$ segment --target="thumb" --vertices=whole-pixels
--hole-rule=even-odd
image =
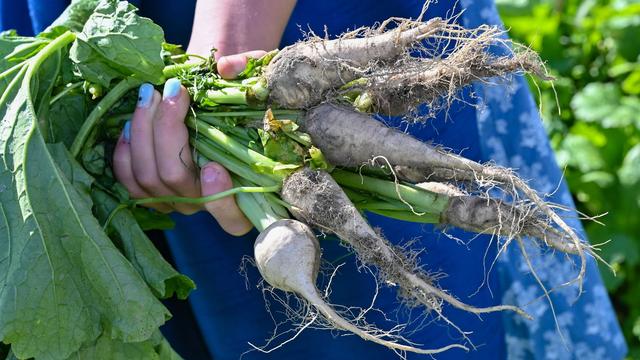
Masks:
[[[224,231],[235,236],[240,236],[249,232],[253,226],[238,207],[234,196],[229,196],[218,200],[206,203],[205,208],[217,221]],[[207,196],[231,189],[233,186],[231,179],[226,169],[217,163],[211,162],[202,167],[201,172],[201,190],[202,196]]]
[[[256,50],[230,55],[220,57],[217,62],[217,68],[218,72],[223,78],[228,79],[233,79],[244,70],[247,64],[249,58],[257,59],[265,55],[267,51],[259,50]]]

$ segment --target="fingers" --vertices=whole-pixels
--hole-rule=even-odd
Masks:
[[[228,79],[233,79],[241,72],[245,69],[247,62],[249,58],[259,58],[266,54],[266,51],[260,50],[255,50],[242,53],[220,57],[217,62],[217,68],[218,72],[223,78]]]
[[[188,130],[184,123],[189,107],[189,96],[187,91],[177,79],[169,79],[165,84],[161,101],[152,121],[154,152],[157,171],[160,181],[174,193],[186,197],[200,197],[200,191],[199,178],[192,158],[188,140]],[[199,205],[180,204],[180,210],[184,213],[192,213],[202,209]]]
[[[194,198],[211,195],[230,189],[233,185],[230,176],[221,165],[213,163],[207,164],[198,175],[191,153],[188,140],[189,133],[184,123],[189,107],[189,97],[187,92],[177,79],[170,79],[165,85],[162,96],[149,84],[144,84],[139,91],[139,100],[132,119],[125,124],[122,134],[116,146],[113,157],[115,178],[126,187],[133,198],[142,198],[175,195]],[[233,195],[219,200],[205,204],[204,208],[214,216],[224,230],[233,235],[243,235],[252,229],[252,225],[239,208]],[[155,203],[146,205],[163,212],[175,210],[185,214],[190,214],[203,209],[200,205],[182,203],[164,204]]]
[[[163,194],[171,194],[170,190],[160,181],[156,163],[153,134],[153,119],[161,99],[160,94],[155,90],[151,84],[144,84],[140,87],[137,106],[132,117],[130,132],[130,143],[133,174],[138,184],[144,189],[146,193],[157,195]]]
[[[113,158],[113,168],[116,179],[127,188],[132,198],[146,198],[150,196],[137,182],[134,176],[131,161],[130,136],[130,121],[127,121],[124,127],[123,132],[115,147]],[[165,204],[148,204],[144,205],[162,212],[167,213],[173,210],[172,207]]]
[[[181,188],[175,184],[174,173],[168,172],[166,162],[180,158],[180,151],[159,154],[155,151],[171,139],[166,130],[162,132],[162,137],[157,137],[154,131],[160,113],[162,113],[164,124],[171,117],[180,122],[179,126],[184,127],[183,132],[188,132],[183,122],[188,104],[188,98],[178,100],[176,94],[168,99],[163,99],[159,92],[155,90],[151,84],[144,84],[140,87],[137,106],[132,117],[130,128],[130,150],[133,175],[138,185],[148,194],[155,196],[168,196],[173,195],[196,196],[200,193],[197,187],[197,177],[193,174],[190,189],[187,181],[183,181],[185,188]],[[171,206],[181,213],[190,214],[197,211],[202,207],[181,203],[176,203]],[[165,182],[163,177],[168,177],[170,185]],[[179,169],[189,168],[182,165]],[[181,89],[178,82],[176,88]]]
[[[205,205],[206,210],[216,219],[225,232],[237,236],[243,235],[250,231],[253,226],[238,207],[234,196],[229,196],[219,200],[207,203]],[[203,196],[209,196],[232,188],[233,186],[231,179],[227,171],[221,165],[212,162],[204,166],[201,170],[201,191]]]

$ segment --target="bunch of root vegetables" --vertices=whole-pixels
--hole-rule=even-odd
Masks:
[[[137,314],[127,304],[136,309],[156,304],[157,320],[125,325],[109,339],[127,342],[147,341],[166,318],[162,305],[146,300],[151,292],[158,297],[172,296],[167,281],[176,281],[186,295],[194,284],[166,270],[166,278],[151,279],[145,265],[166,269],[164,262],[139,262],[141,251],[128,251],[143,243],[131,227],[152,215],[141,215],[140,205],[163,202],[202,203],[233,195],[247,218],[261,231],[254,245],[255,263],[265,281],[272,287],[294,294],[332,328],[342,330],[396,351],[430,354],[467,346],[457,343],[437,349],[419,347],[392,330],[379,329],[336,309],[316,286],[323,248],[314,231],[334,234],[356,254],[359,262],[375,270],[379,283],[390,284],[409,305],[434,313],[457,330],[442,312],[443,303],[476,314],[505,311],[529,318],[523,310],[508,304],[483,308],[467,305],[441,287],[411,252],[393,244],[370,226],[363,214],[368,212],[404,221],[460,228],[473,233],[500,236],[505,247],[513,245],[525,249],[524,241],[533,241],[578,260],[579,274],[565,283],[582,284],[588,255],[597,257],[591,246],[566,224],[555,205],[547,202],[511,169],[475,162],[385,125],[379,116],[398,116],[409,122],[424,122],[439,111],[446,111],[465,87],[476,81],[492,82],[516,74],[530,73],[544,80],[549,80],[537,54],[506,40],[502,30],[491,26],[467,29],[448,19],[390,19],[374,27],[358,29],[331,40],[311,35],[304,41],[248,61],[246,69],[234,80],[223,79],[217,72],[215,59],[186,55],[178,47],[163,43],[162,30],[148,19],[138,17],[130,4],[113,0],[75,2],[66,23],[32,38],[2,33],[1,45],[7,48],[2,65],[2,150],[1,181],[12,186],[0,194],[8,216],[9,243],[26,247],[33,234],[40,236],[48,254],[62,238],[103,244],[85,250],[104,262],[52,262],[50,277],[55,279],[57,267],[78,278],[77,285],[94,282],[90,274],[115,273],[96,299],[127,297],[109,286],[120,281],[140,290],[140,304],[128,300],[102,306],[100,300],[90,304],[92,317],[87,323],[123,324],[119,314]],[[186,123],[190,132],[189,140],[199,165],[213,160],[229,170],[235,186],[230,190],[203,198],[164,197],[129,199],[109,168],[110,154],[104,140],[114,142],[135,105],[135,88],[145,81],[159,85],[169,78],[178,78],[190,93],[192,104]],[[75,334],[60,332],[52,343],[62,344],[55,354],[62,358],[95,340],[99,332],[76,341]],[[22,337],[8,324],[17,354],[27,357],[42,355],[27,337]],[[58,308],[87,299],[98,285],[73,298],[42,297]],[[76,121],[60,124],[61,105],[86,109],[88,115],[78,111]],[[60,228],[50,211],[35,211],[48,202],[62,214],[72,208],[69,218]],[[51,335],[48,324],[22,317],[27,326]],[[64,195],[45,200],[39,180]],[[29,164],[42,163],[35,178]],[[120,248],[107,243],[117,237]],[[117,334],[142,334],[119,339]],[[125,254],[104,256],[106,250]],[[117,268],[119,272],[106,272],[103,267]],[[19,288],[23,282],[18,277],[13,286]],[[88,19],[78,20],[87,8]],[[127,237],[139,239],[127,245]]]
[[[321,259],[321,247],[312,229],[334,234],[351,247],[361,262],[376,268],[381,282],[395,285],[410,302],[442,316],[441,302],[477,314],[496,311],[511,311],[528,318],[523,310],[509,305],[478,308],[465,304],[441,288],[413,259],[374,230],[363,217],[363,210],[400,220],[454,226],[471,232],[504,236],[508,242],[536,241],[562,252],[579,255],[581,263],[577,282],[581,281],[585,270],[585,254],[592,251],[552,208],[512,170],[493,165],[481,164],[420,141],[376,119],[374,115],[402,116],[408,121],[424,121],[427,116],[417,110],[419,105],[428,104],[429,113],[446,108],[462,87],[474,82],[526,72],[548,79],[536,54],[502,40],[502,32],[492,26],[468,30],[439,18],[424,21],[393,19],[375,28],[361,29],[332,40],[314,37],[251,61],[238,80],[223,80],[217,75],[214,61],[176,65],[164,69],[169,75],[179,77],[191,92],[195,109],[187,121],[191,131],[191,144],[204,161],[217,161],[233,172],[238,188],[234,190],[242,210],[261,233],[255,243],[255,261],[265,281],[275,288],[294,293],[314,308],[330,325],[395,350],[429,354],[464,345],[455,344],[437,349],[422,349],[402,343],[383,330],[359,327],[335,311],[315,286]],[[444,53],[427,52],[425,43],[445,40],[455,41],[455,46]],[[510,48],[506,56],[491,55],[490,47]],[[489,189],[502,191],[504,197],[489,197]]]

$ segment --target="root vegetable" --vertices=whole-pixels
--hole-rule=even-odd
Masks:
[[[474,80],[505,76],[512,73],[531,72],[544,79],[548,78],[537,55],[530,51],[514,45],[518,51],[511,50],[512,44],[501,37],[503,31],[490,25],[467,30],[449,19],[434,18],[427,21],[404,19],[390,19],[377,27],[364,27],[330,40],[314,36],[263,57],[242,82],[236,82],[213,78],[203,83],[199,78],[191,79],[194,87],[203,88],[197,98],[206,98],[205,103],[221,105],[268,104],[281,108],[305,110],[324,102],[348,99],[361,111],[398,115],[412,114],[418,104],[429,103],[433,109],[444,108],[456,95],[457,91]],[[189,67],[177,66],[172,69],[165,69],[165,76],[172,76]],[[491,54],[490,47],[505,49],[508,54],[499,56]],[[386,29],[391,22],[398,26],[392,29]],[[423,53],[426,57],[415,57],[416,53]],[[425,43],[430,43],[435,49],[429,48]]]
[[[377,35],[354,38],[346,36],[334,40],[312,39],[292,45],[281,50],[268,66],[265,73],[269,91],[269,100],[286,108],[301,109],[316,105],[323,100],[327,92],[337,88],[361,76],[365,68],[376,62],[390,62],[407,51],[408,47],[430,34],[441,31],[446,25],[445,21],[439,18],[435,18],[423,23],[415,23],[407,22],[395,29]]]
[[[297,218],[322,229],[334,233],[353,248],[360,260],[366,263],[377,267],[385,281],[399,285],[402,292],[428,309],[436,311],[442,316],[439,306],[439,300],[443,300],[455,307],[477,314],[507,310],[513,311],[525,317],[530,317],[525,312],[514,306],[502,305],[483,308],[477,308],[463,303],[454,297],[437,288],[432,279],[405,255],[372,229],[359,213],[339,186],[330,175],[323,171],[305,168],[292,174],[284,181],[281,193],[284,200],[292,205],[292,213]]]
[[[531,52],[514,51],[497,27],[462,28],[451,19],[389,19],[378,27],[362,28],[333,40],[314,37],[251,61],[236,80],[222,79],[212,58],[192,63],[177,47],[164,43],[161,29],[148,19],[138,17],[127,2],[100,1],[83,26],[50,32],[30,39],[9,32],[2,35],[5,57],[0,70],[8,85],[0,98],[1,130],[8,146],[0,147],[3,204],[2,213],[6,213],[10,244],[22,245],[37,232],[54,254],[66,250],[55,246],[60,234],[55,217],[42,216],[55,210],[40,211],[34,205],[51,203],[45,192],[23,172],[31,164],[49,164],[38,177],[65,188],[65,205],[83,220],[69,225],[64,234],[79,234],[102,242],[120,226],[145,218],[117,212],[123,208],[160,202],[200,204],[235,194],[243,212],[262,233],[255,244],[256,263],[265,280],[274,287],[298,294],[332,326],[397,351],[430,354],[465,346],[455,344],[432,350],[419,349],[396,334],[398,329],[386,332],[341,316],[326,301],[315,287],[320,255],[318,241],[305,223],[283,219],[291,215],[313,226],[334,233],[351,246],[363,263],[377,267],[382,280],[399,288],[400,295],[437,313],[447,324],[467,335],[443,315],[443,302],[475,314],[506,310],[528,317],[520,308],[507,305],[478,308],[465,304],[438,287],[412,256],[374,231],[357,210],[366,209],[397,219],[455,226],[479,233],[493,232],[515,238],[523,249],[521,235],[532,235],[560,251],[581,256],[580,280],[585,274],[585,252],[597,257],[540,197],[509,169],[483,165],[421,142],[354,110],[411,116],[417,104],[428,103],[432,109],[446,108],[459,89],[474,80],[526,71],[545,77],[538,58]],[[199,199],[169,196],[130,200],[105,165],[112,163],[108,150],[122,132],[122,120],[130,118],[136,101],[133,89],[144,81],[158,85],[176,76],[190,92],[193,107],[186,122],[199,164],[215,160],[233,173],[234,189]],[[107,316],[88,320],[79,331],[92,336],[55,335],[61,359],[94,342],[101,325],[120,321]],[[48,355],[30,348],[32,338],[16,336],[14,327],[31,328],[40,326],[16,311],[14,322],[3,324],[0,333],[16,354],[26,358]],[[132,288],[136,294],[145,294],[145,304],[156,304],[150,297],[154,293],[168,297],[174,287],[174,269],[165,269],[170,279],[147,279],[151,292],[141,282]],[[382,157],[400,181],[391,181],[385,173],[367,177],[348,170]],[[160,310],[154,323],[142,329],[128,323],[115,330],[122,334],[150,334],[167,316]],[[83,302],[62,291],[54,303],[35,309],[46,313],[63,305]],[[476,193],[496,186],[516,199],[510,203]],[[137,263],[120,265],[122,259],[116,252],[103,266],[137,269]],[[66,201],[97,194],[109,200],[86,208],[87,201]],[[73,126],[66,128],[63,109],[69,106],[84,110],[71,113]],[[107,208],[120,201],[107,218],[86,212]],[[72,272],[62,272],[63,278],[85,278],[72,267],[57,264]],[[504,56],[491,55],[496,46],[507,52]],[[53,144],[67,144],[69,153],[59,151]],[[165,223],[154,215],[144,223]],[[29,293],[24,286],[17,286],[17,294]],[[187,294],[193,285],[185,284],[180,291]],[[37,230],[28,215],[37,216]],[[36,269],[32,263],[24,263],[23,269]],[[115,222],[116,214],[129,222]],[[133,68],[131,58],[140,59]],[[429,181],[423,188],[413,185]],[[22,296],[14,303],[26,303]],[[347,198],[346,190],[358,207]]]
[[[536,219],[536,226],[526,226],[517,233],[510,232],[515,228],[510,228],[508,219],[501,219],[499,215],[503,205],[489,201],[485,204],[474,200],[472,206],[468,198],[457,197],[443,219],[448,223],[471,231],[482,232],[487,229],[482,219],[492,216],[494,225],[505,225],[509,235],[533,235],[546,242],[552,247],[563,252],[580,255],[581,261],[580,280],[584,275],[586,265],[584,252],[591,252],[590,248],[580,240],[573,230],[521,179],[510,170],[496,166],[487,166],[445,151],[416,139],[407,134],[391,128],[365,114],[356,112],[347,107],[328,104],[323,104],[310,111],[300,123],[305,132],[309,133],[315,145],[319,147],[330,162],[338,166],[357,167],[368,163],[375,158],[383,158],[397,170],[397,174],[401,179],[415,183],[430,181],[471,182],[480,186],[484,183],[495,184],[508,192],[512,188],[535,205],[533,215]],[[561,229],[557,231],[540,219],[542,215],[557,225]],[[545,236],[545,229],[549,234],[555,236]],[[510,211],[510,216],[517,215]]]
[[[423,354],[434,354],[454,348],[468,349],[460,344],[453,344],[437,349],[422,349],[387,340],[372,329],[363,329],[341,316],[323,299],[315,285],[320,263],[320,249],[318,241],[309,227],[299,221],[284,219],[273,223],[262,232],[256,240],[254,247],[254,254],[257,266],[264,279],[272,286],[281,290],[292,292],[303,298],[321,314],[331,324],[337,328],[350,332],[364,339],[381,345],[394,350],[411,352]]]

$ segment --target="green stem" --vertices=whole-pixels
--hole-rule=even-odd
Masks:
[[[242,126],[236,126],[236,124],[225,122],[222,118],[216,117],[202,117],[198,116],[198,119],[203,121],[217,128],[224,129],[225,134],[232,136],[238,141],[245,145],[252,140],[249,136],[248,132],[249,128]]]
[[[247,110],[245,111],[230,111],[226,112],[222,111],[218,112],[197,112],[198,117],[210,117],[242,117],[262,119],[265,113],[265,110]],[[275,117],[291,115],[300,116],[304,112],[297,110],[276,110],[272,109],[272,112]]]
[[[263,186],[271,186],[275,183],[281,183],[281,181],[274,181],[273,179],[259,175],[249,166],[226,152],[223,148],[207,139],[197,138],[193,134],[190,138],[190,142],[202,156],[206,158],[210,161],[214,161],[220,164],[231,172],[256,184]]]
[[[286,165],[275,161],[255,151],[248,148],[216,128],[211,126],[203,121],[197,120],[192,117],[187,117],[186,122],[187,126],[195,130],[197,134],[201,134],[205,137],[211,140],[240,160],[254,168],[257,171],[279,182],[283,181],[288,173],[286,170],[277,170],[286,168]]]
[[[49,104],[50,106],[54,104],[57,101],[70,92],[79,87],[82,86],[83,82],[75,82],[77,83],[70,84],[64,88],[64,89],[59,92],[50,100]]]
[[[1,73],[0,74],[0,80],[2,80],[6,77],[7,77],[21,69],[21,68],[27,64],[26,60],[22,62],[17,64],[6,70]]]
[[[272,193],[263,193],[264,196],[270,203],[279,205],[280,206],[285,209],[289,209],[289,211],[292,207],[291,205]]]
[[[43,62],[50,56],[62,48],[66,46],[75,40],[76,36],[73,32],[67,31],[48,44],[38,52],[36,56],[35,56],[29,60],[29,68],[27,74],[24,76],[30,80],[40,68]]]
[[[23,76],[27,71],[28,67],[24,67],[19,70],[19,71],[17,75],[12,79],[11,80],[7,86],[5,87],[4,92],[0,97],[0,105],[4,106],[6,103],[14,88],[20,84],[24,78]]]
[[[342,170],[336,169],[331,174],[338,184],[355,189],[367,191],[393,199],[415,207],[421,211],[436,215],[440,214],[449,206],[449,197],[442,194],[438,194],[422,189],[402,184],[399,184],[392,181],[378,179]]]
[[[227,89],[215,90],[206,90],[206,97],[217,104],[242,105],[248,105],[246,94],[247,91],[236,88],[225,88]]]
[[[108,128],[119,126],[122,126],[123,120],[130,120],[133,115],[133,113],[123,113],[125,114],[120,114],[112,116],[109,117],[104,119],[104,125],[107,129]]]
[[[132,200],[128,203],[133,206],[152,203],[177,203],[200,204],[218,200],[228,196],[240,193],[252,193],[275,192],[280,191],[280,186],[261,187],[249,186],[245,186],[241,187],[236,187],[213,195],[197,198],[174,196],[164,196],[147,198]]]
[[[117,214],[120,211],[127,208],[127,205],[125,204],[119,204],[117,207],[112,210],[105,222],[103,226],[103,230],[107,230],[110,224]]]
[[[207,85],[220,87],[225,88],[245,88],[248,86],[242,82],[243,81],[235,80],[227,80],[220,78],[212,78],[207,81]]]
[[[287,211],[276,204],[272,204],[266,197],[267,193],[239,193],[236,198],[238,205],[245,215],[260,232],[273,223],[283,218],[287,218],[288,214]],[[236,176],[232,176],[233,181],[243,186],[251,186],[252,184],[245,179],[237,178]]]
[[[195,67],[200,66],[205,61],[198,63],[197,62],[191,63],[169,65],[163,68],[163,76],[166,78],[172,78],[178,75],[182,72],[188,71]]]
[[[84,122],[78,132],[70,149],[70,152],[73,157],[77,157],[80,153],[87,139],[91,132],[99,122],[104,114],[110,109],[128,92],[141,84],[142,82],[136,78],[127,77],[121,81],[109,91],[95,107]]]
[[[433,214],[426,213],[421,215],[408,211],[383,210],[381,209],[364,209],[373,213],[387,217],[399,220],[415,223],[423,223],[436,224],[440,223],[440,216]]]
[[[183,54],[173,55],[172,54],[171,59],[181,59],[185,57],[190,58],[196,58],[204,62],[205,61],[209,60],[208,59],[200,55],[196,54],[185,53]]]

